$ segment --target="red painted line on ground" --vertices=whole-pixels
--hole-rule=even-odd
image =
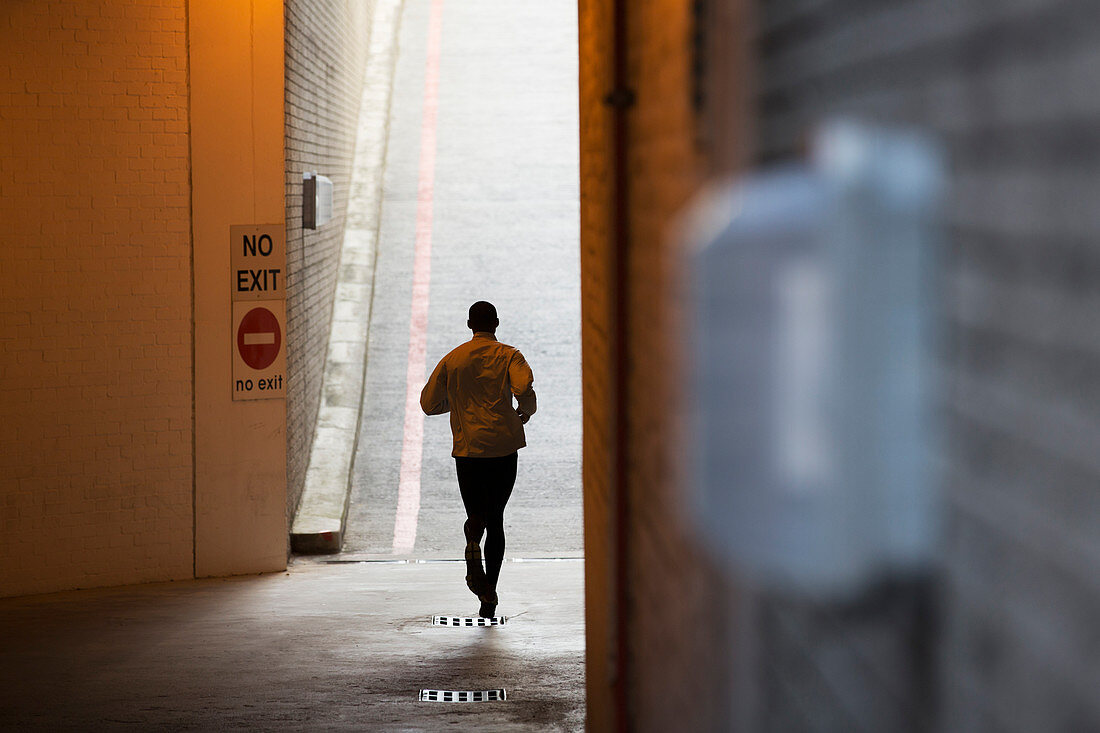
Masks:
[[[412,296],[404,430],[397,506],[392,550],[396,554],[411,552],[415,544],[420,503],[424,416],[419,403],[419,396],[426,377],[426,337],[430,290],[430,275],[439,72],[440,65],[443,0],[432,0],[429,16],[420,154]]]

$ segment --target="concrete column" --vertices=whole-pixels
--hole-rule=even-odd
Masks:
[[[229,232],[232,225],[285,225],[284,152],[284,7],[281,1],[226,2],[194,0],[188,6],[190,69],[195,358],[195,573],[197,577],[283,570],[287,558],[286,498],[286,400],[232,401],[232,341]]]

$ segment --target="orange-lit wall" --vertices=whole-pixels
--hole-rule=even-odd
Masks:
[[[611,115],[601,99],[610,87],[610,4],[581,0],[578,5],[580,69],[579,74],[582,307],[583,471],[585,534],[586,652],[587,722],[589,730],[614,730],[613,676],[617,665],[613,653],[615,624],[614,587],[612,465],[612,344],[609,337],[612,326],[611,209]]]
[[[209,0],[103,3],[60,1],[0,3],[0,552],[0,595],[282,569],[287,558],[285,400],[231,401],[229,226],[241,224],[283,225],[285,214],[283,3],[227,3]]]
[[[677,272],[680,259],[673,228],[680,211],[704,182],[715,159],[735,156],[700,147],[701,133],[714,124],[693,108],[693,3],[688,0],[626,1],[627,85],[636,101],[626,110],[627,230],[624,277],[619,282],[614,265],[614,139],[612,113],[603,98],[612,90],[612,3],[580,0],[581,249],[582,266],[588,724],[590,730],[714,730],[730,726],[730,587],[699,550],[685,512],[680,418],[685,374]],[[615,386],[618,379],[626,382],[625,424],[615,425]],[[626,331],[616,332],[614,294],[620,289],[625,295]],[[626,430],[624,476],[616,476],[616,431]],[[613,362],[615,336],[625,338],[626,368],[616,375]],[[616,528],[621,526],[626,538],[625,558],[618,557],[614,545]],[[615,496],[617,484],[625,486],[625,512]],[[736,88],[738,80],[725,65],[722,78]],[[736,138],[738,133],[724,119],[723,134]],[[727,12],[739,6],[731,0],[722,5]],[[621,656],[618,634],[627,634]]]
[[[0,3],[0,595],[188,576],[192,575],[192,465],[191,270],[186,11],[184,0],[142,0],[135,2],[19,2]]]
[[[695,22],[691,0],[661,0],[631,5],[628,32],[630,45],[629,74],[638,99],[630,114],[628,171],[631,244],[627,270],[628,346],[632,368],[628,377],[629,401],[628,484],[629,488],[628,543],[630,705],[636,731],[729,729],[730,592],[722,574],[709,564],[696,542],[696,531],[686,516],[687,488],[683,480],[682,419],[687,376],[678,271],[682,262],[674,227],[677,217],[704,182],[707,162],[697,142],[701,121],[692,103]]]
[[[286,206],[284,184],[284,13],[283,2],[224,2],[220,0],[189,0],[189,57],[195,311],[195,575],[202,577],[284,569],[288,552],[286,509],[286,410],[284,398],[234,402],[231,397],[233,333],[231,318],[229,229],[235,225],[284,225]]]

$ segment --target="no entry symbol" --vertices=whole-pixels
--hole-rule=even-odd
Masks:
[[[268,368],[275,360],[279,353],[281,344],[281,330],[277,317],[265,307],[255,307],[248,311],[241,321],[237,331],[237,348],[242,359],[251,369],[260,370]]]

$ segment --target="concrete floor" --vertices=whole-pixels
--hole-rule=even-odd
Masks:
[[[583,730],[584,718],[583,565],[581,561],[507,562],[502,575],[508,582],[498,612],[512,618],[501,628],[444,628],[431,626],[431,616],[476,614],[477,600],[464,588],[462,563],[338,564],[299,560],[286,574],[100,589],[0,600],[0,624],[5,636],[0,652],[0,730],[352,730],[417,731],[460,730]],[[480,690],[504,687],[509,695],[506,703],[420,703],[419,689]]]

